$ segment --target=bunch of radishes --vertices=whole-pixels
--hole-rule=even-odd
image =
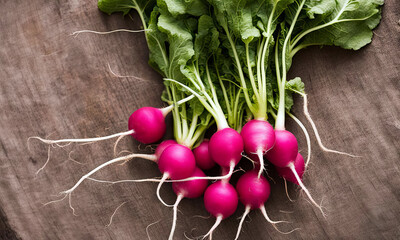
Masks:
[[[222,220],[232,215],[236,211],[239,200],[246,207],[235,238],[239,237],[241,227],[246,216],[252,209],[260,209],[266,220],[274,225],[281,222],[269,219],[264,206],[270,194],[270,187],[265,175],[265,158],[276,167],[278,174],[286,180],[300,186],[314,205],[324,214],[320,205],[316,203],[302,182],[302,178],[310,158],[311,150],[309,135],[303,124],[290,112],[293,102],[292,93],[297,93],[304,97],[304,113],[312,125],[319,144],[323,150],[344,154],[324,147],[307,109],[307,100],[302,81],[299,77],[287,81],[287,74],[294,56],[299,50],[312,45],[334,45],[349,49],[358,49],[370,42],[373,28],[379,23],[381,1],[359,0],[333,0],[321,2],[304,0],[274,1],[178,0],[141,1],[123,0],[98,0],[99,9],[107,13],[122,12],[126,14],[132,9],[136,10],[142,21],[149,49],[150,65],[162,74],[165,88],[162,98],[170,106],[160,109],[145,106],[137,110],[128,118],[129,131],[99,138],[50,140],[38,138],[47,144],[81,142],[93,142],[118,137],[118,142],[124,136],[131,135],[138,141],[146,144],[155,143],[162,139],[166,131],[165,116],[172,112],[175,139],[161,142],[153,155],[132,154],[116,158],[102,164],[85,175],[69,190],[62,192],[67,197],[86,179],[101,181],[91,178],[92,174],[105,166],[138,157],[157,162],[162,177],[158,179],[125,180],[131,182],[158,181],[157,196],[164,205],[174,208],[174,220],[169,239],[173,239],[179,202],[184,198],[198,198],[204,194],[204,204],[207,211],[216,218],[215,224],[204,237],[209,236]],[[293,118],[305,132],[308,145],[308,155],[306,163],[300,154],[296,137],[285,129],[285,114]],[[254,168],[241,175],[235,187],[229,181],[243,156],[252,161]],[[164,182],[171,182],[177,197],[175,204],[169,205],[162,200],[159,191]],[[221,176],[208,176],[202,171],[212,169],[216,163],[221,171]],[[209,128],[215,124],[217,129],[213,134]],[[205,133],[212,134],[209,140],[204,138]],[[208,186],[209,179],[216,181]],[[350,30],[353,38],[347,37]]]

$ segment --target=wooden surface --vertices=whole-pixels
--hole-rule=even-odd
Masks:
[[[108,16],[97,11],[96,1],[55,1],[33,0],[29,1],[0,1],[0,107],[0,239],[147,239],[146,228],[149,224],[160,221],[148,228],[150,239],[166,239],[171,227],[172,210],[161,205],[155,196],[156,185],[152,183],[109,185],[86,181],[72,195],[72,203],[78,216],[73,215],[67,200],[45,206],[41,204],[57,199],[54,195],[71,187],[83,174],[112,157],[112,141],[81,146],[77,145],[52,149],[49,164],[36,178],[35,173],[47,160],[47,146],[32,140],[28,150],[27,139],[31,136],[48,136],[52,138],[100,136],[127,130],[127,117],[137,108],[150,105],[157,107],[164,105],[159,98],[163,88],[160,77],[147,64],[148,53],[143,33],[118,33],[107,35],[82,34],[74,38],[70,33],[84,29],[103,31],[121,28],[140,29],[137,15],[123,19],[120,15]],[[327,146],[362,156],[362,158],[352,158],[320,152],[312,134],[313,151],[312,162],[304,181],[317,201],[323,199],[323,204],[328,210],[328,216],[325,220],[316,208],[312,207],[292,184],[288,193],[297,200],[291,204],[285,195],[283,181],[273,174],[272,193],[266,207],[271,218],[290,221],[289,225],[281,225],[281,229],[286,231],[297,227],[302,229],[289,235],[283,235],[274,230],[263,218],[260,212],[252,212],[244,225],[241,239],[400,239],[400,83],[400,6],[396,0],[386,1],[381,24],[375,31],[373,43],[360,51],[354,52],[329,47],[306,49],[296,57],[290,75],[302,77],[308,93],[311,113]],[[182,200],[175,239],[185,239],[183,233],[196,236],[206,233],[215,220],[192,217],[196,215],[208,216],[200,200]],[[122,166],[111,166],[96,174],[96,178],[109,179],[142,178],[160,176],[156,165],[145,160],[137,159]],[[233,239],[244,207],[240,206],[236,214],[223,222],[214,235],[215,239]],[[120,146],[120,150],[125,149],[136,152],[150,152],[128,137]],[[287,127],[298,136],[301,151],[306,152],[305,141],[301,131],[290,120]],[[167,184],[162,191],[163,198],[172,203],[176,198]],[[306,123],[301,111],[302,100],[296,97],[295,113]],[[105,227],[116,207],[126,201],[118,211],[111,226]],[[109,72],[108,63],[117,74],[135,76],[128,78],[117,78]],[[69,160],[69,156],[84,165]]]

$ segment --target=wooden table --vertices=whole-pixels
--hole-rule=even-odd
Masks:
[[[38,136],[55,138],[100,136],[127,130],[127,117],[140,106],[164,106],[159,97],[163,89],[161,77],[147,65],[148,53],[143,33],[118,33],[107,35],[81,34],[76,37],[70,35],[75,31],[85,29],[103,31],[122,28],[140,29],[138,17],[133,13],[133,21],[120,15],[107,16],[97,10],[96,1],[55,1],[33,0],[29,1],[1,1],[0,40],[0,107],[0,239],[147,239],[146,226],[151,239],[166,239],[171,227],[172,210],[161,205],[155,195],[156,184],[152,183],[107,185],[86,180],[72,195],[72,204],[78,216],[73,215],[67,200],[43,206],[42,204],[58,198],[53,195],[69,188],[84,174],[96,166],[113,157],[113,141],[51,149],[50,160],[46,168],[35,177],[35,173],[46,161],[48,148],[34,139],[27,144],[28,136]],[[289,193],[296,201],[291,203],[285,195],[283,181],[273,174],[272,193],[266,207],[271,218],[291,221],[286,225],[281,225],[281,229],[286,231],[297,227],[302,229],[289,235],[281,235],[267,223],[259,212],[252,212],[243,229],[240,239],[400,239],[400,83],[400,6],[396,0],[388,0],[383,10],[383,19],[375,34],[372,44],[356,52],[331,47],[306,49],[296,57],[290,75],[302,77],[309,97],[310,110],[326,146],[363,156],[355,158],[321,152],[312,134],[312,163],[304,180],[315,198],[328,209],[328,216],[325,220],[317,209],[311,206],[295,186],[289,185]],[[194,215],[207,216],[201,200],[182,200],[179,210],[176,239],[185,239],[182,235],[197,236],[206,233],[215,219],[203,219]],[[156,165],[146,160],[136,159],[122,166],[111,166],[96,174],[96,178],[109,179],[142,178],[160,176]],[[214,235],[215,239],[233,239],[243,210],[241,205],[236,214],[223,222]],[[135,152],[152,152],[129,137],[118,148]],[[301,151],[307,151],[302,132],[290,120],[287,127],[298,136]],[[307,122],[302,112],[302,99],[296,98],[295,114],[304,122]],[[168,185],[162,191],[163,196],[170,204],[176,199]],[[111,226],[105,227],[114,211],[122,202],[126,202],[115,215]],[[115,77],[110,71],[108,65],[114,72],[128,77]]]

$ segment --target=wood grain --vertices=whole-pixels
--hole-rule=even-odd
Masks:
[[[33,140],[26,144],[30,136],[69,137],[87,137],[104,135],[127,130],[126,122],[131,112],[140,107],[149,105],[158,107],[163,105],[159,97],[163,89],[161,77],[147,65],[148,54],[143,33],[118,33],[102,36],[90,34],[70,35],[75,31],[85,29],[103,31],[121,28],[140,29],[138,17],[124,18],[120,15],[107,16],[97,10],[96,1],[58,1],[34,0],[30,1],[1,1],[0,36],[0,104],[1,108],[0,121],[0,239],[147,239],[146,227],[152,223],[162,220],[148,228],[151,239],[166,239],[171,226],[172,210],[162,206],[155,196],[155,183],[108,185],[86,181],[72,195],[72,203],[78,216],[73,215],[67,201],[46,205],[42,204],[58,198],[54,194],[69,188],[85,173],[112,157],[113,141],[51,149],[50,161],[45,170],[35,177],[35,173],[46,161],[48,147]],[[394,0],[386,1],[381,24],[375,31],[373,43],[357,52],[347,51],[332,47],[306,49],[296,57],[290,75],[302,77],[309,97],[310,111],[327,146],[363,156],[354,158],[320,152],[313,137],[312,165],[305,178],[305,183],[317,200],[322,200],[329,213],[326,219],[301,196],[297,187],[290,186],[289,192],[296,200],[293,204],[286,199],[282,180],[272,173],[276,183],[272,183],[272,195],[266,206],[270,218],[290,221],[291,224],[280,226],[285,231],[298,227],[302,229],[289,235],[281,235],[267,223],[259,212],[251,212],[249,221],[244,224],[241,239],[398,239],[400,235],[400,83],[400,25],[400,5]],[[183,232],[197,236],[206,233],[215,220],[192,217],[207,214],[200,200],[182,200],[178,217],[177,239],[184,239]],[[145,160],[137,159],[122,166],[112,166],[96,174],[96,178],[109,179],[145,178],[159,176],[157,166]],[[233,239],[244,207],[239,207],[236,214],[222,223],[213,236],[217,239]],[[151,151],[127,137],[119,148],[137,152]],[[301,150],[306,151],[305,141],[296,125],[289,121],[288,128],[298,136]],[[163,198],[172,203],[175,197],[167,184],[162,191]],[[295,114],[306,123],[301,111],[302,99],[296,98]],[[125,201],[110,227],[105,227],[116,207]],[[118,78],[109,73],[108,64],[117,73],[134,77]]]

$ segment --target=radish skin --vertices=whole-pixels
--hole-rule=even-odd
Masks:
[[[247,154],[257,154],[260,165],[259,174],[258,172],[258,177],[260,177],[265,168],[264,165],[264,161],[263,156],[274,146],[275,142],[275,133],[273,128],[267,121],[261,120],[251,120],[244,125],[240,133],[243,139],[244,145],[244,149]]]
[[[242,153],[244,149],[243,139],[240,134],[235,130],[231,128],[225,128],[220,130],[213,134],[210,140],[209,145],[209,150],[212,158],[216,163],[222,167],[230,167],[231,163],[238,164],[242,157]]]
[[[174,232],[176,227],[177,215],[177,208],[180,201],[184,198],[192,198],[190,199],[197,198],[201,196],[202,196],[207,187],[208,183],[208,181],[203,179],[199,179],[190,181],[182,182],[174,182],[172,185],[173,190],[177,196],[176,202],[174,203],[173,208],[173,223],[171,229],[170,234],[168,239],[171,240],[173,239]],[[198,168],[197,167],[192,175],[192,177],[205,177],[206,175]]]
[[[236,211],[238,203],[238,196],[236,191],[234,187],[228,182],[219,181],[214,183],[207,188],[204,195],[204,204],[207,211],[216,218],[216,222],[206,235],[202,236],[204,240],[209,235],[211,240],[213,231],[216,229],[223,219],[225,219],[229,217]]]
[[[286,167],[284,168],[276,167],[278,174],[286,180],[298,185],[300,185],[295,176],[290,168]],[[300,153],[298,153],[298,154],[295,161],[294,162],[295,170],[302,182],[302,178],[305,171],[305,163],[304,159]]]
[[[275,145],[271,150],[267,152],[266,156],[269,161],[273,164],[278,167],[286,167],[295,160],[298,153],[298,145],[296,137],[293,134],[286,130],[275,130]]]
[[[262,176],[258,177],[258,171],[254,170],[247,172],[240,177],[236,186],[237,194],[238,192],[240,202],[245,206],[245,211],[240,222],[236,236],[236,240],[239,237],[242,226],[244,219],[248,214],[251,210],[258,209],[266,215],[264,204],[268,200],[270,193],[270,187],[269,183],[266,178]],[[274,225],[278,223],[283,223],[286,221],[273,221],[268,218],[265,219],[272,224],[275,229],[282,232]]]
[[[204,170],[208,170],[215,166],[216,162],[212,160],[211,155],[209,149],[209,141],[208,139],[204,139],[200,145],[194,149],[193,148],[194,157],[195,155],[196,164],[200,169]]]

